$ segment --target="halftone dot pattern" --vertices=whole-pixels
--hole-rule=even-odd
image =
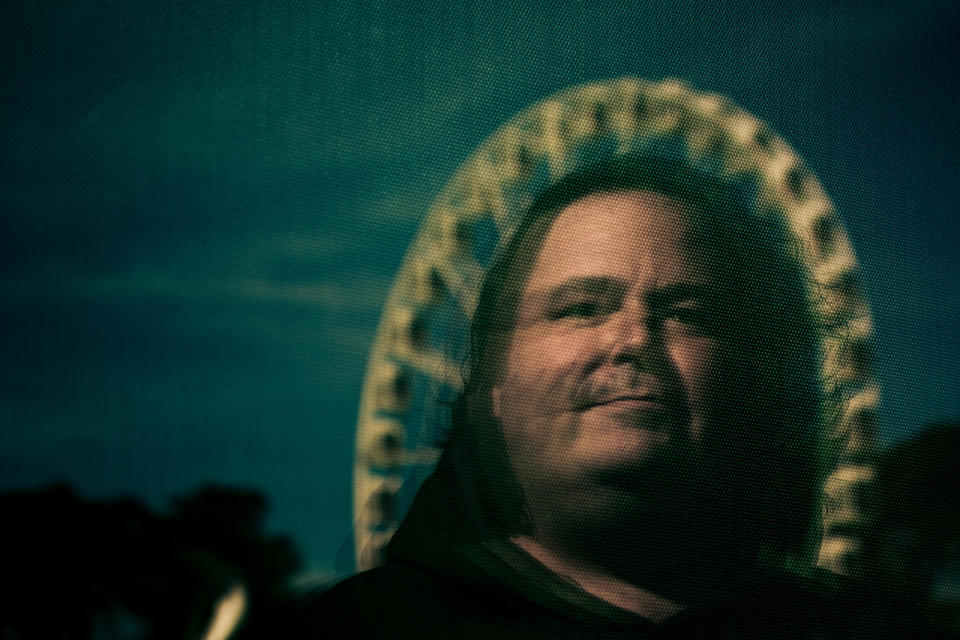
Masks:
[[[551,3],[435,2],[163,3],[115,2],[49,3],[13,0],[0,6],[3,135],[0,139],[0,484],[5,492],[64,480],[89,499],[126,495],[156,507],[207,482],[258,488],[270,499],[269,527],[293,535],[314,578],[353,569],[351,500],[357,409],[376,324],[405,250],[444,182],[481,141],[512,115],[562,88],[606,77],[683,78],[699,89],[723,94],[769,123],[800,152],[838,207],[857,252],[859,271],[838,270],[823,297],[869,292],[874,339],[858,354],[875,365],[884,393],[881,407],[843,413],[889,445],[928,423],[960,415],[958,207],[955,36],[960,27],[960,4],[946,0],[856,3],[672,3],[603,2]],[[442,310],[413,324],[431,340],[458,311],[435,264],[421,263]],[[469,256],[485,265],[500,236],[492,216],[474,225]],[[816,244],[831,252],[832,216],[815,226]],[[629,114],[602,107],[592,116],[607,128]],[[755,143],[773,153],[777,138],[764,126]],[[399,384],[415,407],[418,380],[401,378]],[[420,423],[403,420],[404,436],[419,441]],[[524,149],[517,164],[546,168]]]
[[[417,486],[440,455],[436,446],[446,425],[431,407],[460,388],[465,333],[490,251],[475,244],[491,245],[491,234],[502,244],[511,234],[524,210],[550,185],[573,172],[621,156],[657,157],[676,161],[734,184],[755,216],[782,216],[802,250],[818,314],[831,331],[823,333],[823,374],[830,396],[840,396],[842,406],[857,407],[856,415],[847,410],[829,436],[842,467],[826,483],[831,493],[825,513],[826,540],[821,548],[820,564],[842,571],[856,549],[856,541],[830,535],[836,526],[862,516],[847,487],[870,474],[862,465],[875,443],[863,417],[875,413],[879,398],[872,368],[872,327],[868,305],[857,283],[857,264],[842,225],[818,181],[789,145],[769,127],[722,96],[698,92],[676,78],[655,83],[629,77],[570,88],[521,112],[483,142],[461,166],[432,205],[399,270],[384,309],[368,365],[359,414],[354,475],[355,562],[362,570],[376,565]],[[396,495],[384,510],[387,495]]]

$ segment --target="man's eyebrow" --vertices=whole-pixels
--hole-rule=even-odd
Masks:
[[[612,293],[621,294],[628,289],[628,283],[619,279],[602,276],[583,276],[568,279],[557,285],[535,293],[538,298],[549,304],[559,303],[572,294],[606,295]]]
[[[688,300],[703,300],[708,301],[716,298],[716,290],[710,284],[701,282],[679,282],[656,288],[646,294],[648,304],[652,307],[662,307]]]
[[[537,303],[552,306],[562,303],[571,296],[580,294],[597,295],[607,295],[611,294],[622,295],[629,289],[630,283],[625,280],[604,276],[583,276],[570,278],[554,286],[531,292],[531,297]],[[663,307],[687,300],[710,300],[716,297],[716,291],[709,283],[699,282],[678,282],[653,289],[646,294],[647,302],[651,307]]]

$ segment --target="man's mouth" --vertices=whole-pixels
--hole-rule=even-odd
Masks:
[[[639,394],[620,394],[613,396],[600,398],[583,404],[583,410],[590,409],[596,407],[602,407],[620,408],[626,410],[663,410],[665,405],[661,397],[654,394],[643,393]]]
[[[623,396],[606,400],[597,406],[612,406],[628,408],[662,408],[663,404],[659,398],[654,396]]]

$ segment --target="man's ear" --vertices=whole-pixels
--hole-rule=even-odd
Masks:
[[[498,419],[502,418],[500,414],[501,410],[500,405],[501,391],[499,387],[492,387],[490,391],[491,407],[491,411],[494,418]]]

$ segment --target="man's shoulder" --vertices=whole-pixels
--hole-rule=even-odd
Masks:
[[[429,589],[434,587],[435,579],[423,571],[411,566],[402,564],[389,564],[364,571],[341,579],[314,594],[313,601],[318,604],[329,602],[342,602],[356,597],[367,598],[374,595],[397,595],[398,590],[401,596],[410,594],[411,589]]]
[[[282,625],[289,637],[362,639],[371,638],[416,638],[420,640],[456,638],[503,638],[542,640],[559,637],[580,638],[611,637],[599,630],[593,630],[558,612],[540,605],[495,583],[461,577],[404,564],[389,564],[348,578],[304,600],[296,615]]]
[[[868,640],[887,637],[874,617],[877,612],[871,607],[873,599],[870,593],[863,591],[860,583],[847,577],[818,569],[809,575],[780,574],[761,582],[762,588],[759,599],[744,599],[742,614],[752,622],[745,626],[758,632],[758,637],[775,638],[809,638],[839,640]]]
[[[389,564],[348,577],[321,592],[315,593],[304,599],[295,618],[289,621],[290,625],[302,637],[360,638],[449,637],[446,626],[450,620],[477,615],[471,611],[473,600],[465,591],[465,587],[413,566],[401,564]]]
[[[364,571],[341,580],[321,591],[313,594],[305,600],[305,605],[314,612],[340,616],[351,616],[362,611],[368,614],[376,610],[402,610],[422,603],[427,596],[426,592],[436,591],[435,579],[422,571],[406,565],[396,565],[392,564]]]

